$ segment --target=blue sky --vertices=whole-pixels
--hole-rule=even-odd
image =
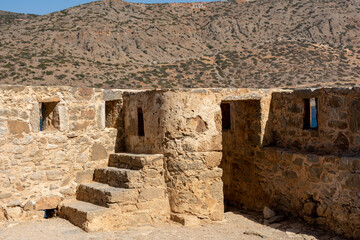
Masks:
[[[58,11],[74,6],[95,1],[93,0],[0,0],[0,10],[15,12],[22,13],[28,13],[37,14],[41,15],[53,12]],[[128,0],[129,2],[146,3],[157,3],[180,2],[192,2],[199,1],[208,2],[212,0]]]

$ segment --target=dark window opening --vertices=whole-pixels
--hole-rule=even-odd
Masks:
[[[304,99],[304,129],[317,129],[318,127],[318,116],[317,111],[318,113],[317,99],[315,98],[312,98],[308,99]]]
[[[144,120],[142,108],[138,108],[138,136],[142,136],[146,135],[144,133]]]
[[[40,120],[40,131],[55,131],[60,129],[60,120],[58,108],[57,109],[58,102],[48,102],[44,103],[40,103],[40,113],[41,111]]]
[[[230,108],[230,104],[228,103],[221,103],[222,122],[222,129],[225,130],[229,130],[231,127],[231,123]]]
[[[119,117],[121,109],[121,101],[119,100],[115,100],[111,101],[106,101],[105,104],[105,126],[108,128],[118,128],[120,125],[120,121]]]
[[[54,217],[56,214],[56,213],[55,209],[48,209],[44,210],[44,218],[47,219]]]

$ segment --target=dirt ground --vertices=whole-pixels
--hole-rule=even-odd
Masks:
[[[171,223],[158,225],[146,225],[121,231],[87,233],[63,219],[55,217],[55,218],[34,221],[20,222],[10,222],[0,225],[0,239],[3,240],[38,240],[47,239],[90,240],[101,239],[105,240],[122,239],[153,239],[160,240],[164,239],[168,240],[185,239],[189,240],[206,239],[235,239],[239,240],[244,239],[249,240],[270,239],[279,240],[283,239],[312,240],[318,239],[325,240],[339,240],[344,238],[336,237],[330,233],[309,227],[295,219],[288,219],[285,221],[268,225],[268,226],[261,224],[261,216],[254,214],[247,214],[234,211],[225,212],[225,219],[221,222],[194,227],[184,227],[175,223]]]

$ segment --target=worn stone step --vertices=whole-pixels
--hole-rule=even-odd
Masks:
[[[134,189],[129,189],[113,187],[106,184],[95,182],[90,183],[84,183],[79,186],[76,196],[77,200],[85,201],[102,206],[108,207],[114,203],[129,203],[134,202],[136,203],[139,195],[138,190]]]
[[[76,200],[69,200],[63,201],[60,205],[59,216],[70,221],[73,224],[81,228],[86,231],[100,231],[107,230],[106,225],[106,219],[108,212],[109,214],[110,209],[90,203]]]
[[[126,188],[134,188],[141,187],[142,185],[140,172],[136,170],[123,169],[114,167],[108,167],[104,168],[100,168],[94,170],[94,176],[93,180],[100,183],[104,183],[109,185],[113,187]]]
[[[116,154],[111,154],[109,157],[109,161],[108,166],[113,167],[131,169],[137,170],[141,169],[145,166],[150,165],[160,165],[160,167],[163,163],[163,155],[161,154],[142,154],[122,153],[114,153]]]

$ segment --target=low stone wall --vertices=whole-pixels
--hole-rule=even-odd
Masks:
[[[299,216],[311,224],[334,231],[338,234],[357,239],[360,238],[360,204],[358,200],[360,196],[360,159],[357,155],[358,151],[358,137],[356,113],[358,89],[321,89],[313,91],[309,90],[290,92],[275,92],[267,103],[263,97],[259,100],[229,101],[232,115],[231,129],[223,131],[223,158],[220,166],[224,171],[223,177],[225,202],[253,210],[262,210],[264,206],[268,206],[281,212]],[[318,98],[318,129],[304,129],[304,102],[305,98]],[[335,121],[340,124],[334,126]],[[267,120],[263,115],[268,115]]]
[[[360,158],[346,157],[341,157],[333,155],[319,155],[293,152],[280,148],[259,148],[248,150],[248,156],[236,158],[231,164],[233,170],[228,177],[231,183],[230,188],[231,194],[225,195],[227,202],[249,209],[262,210],[263,206],[268,206],[281,212],[299,216],[309,223],[334,231],[338,234],[357,239],[360,237],[360,204],[358,200],[360,196]]]
[[[346,154],[357,155],[360,151],[360,88],[356,87],[345,89],[330,88],[311,90],[298,90],[286,92],[275,92],[272,96],[271,108],[269,112],[269,120],[267,124],[268,144],[295,150],[332,154]],[[317,129],[308,129],[304,128],[304,99],[317,98],[317,113],[318,125]]]
[[[0,210],[0,219],[11,219],[43,217],[43,213],[38,210],[56,208],[57,204],[61,199],[74,196],[78,183],[92,180],[93,169],[107,164],[109,154],[114,152],[116,143],[120,137],[116,128],[105,128],[106,120],[105,105],[107,100],[117,100],[122,104],[122,91],[107,91],[95,89],[63,87],[34,87],[12,86],[0,86]],[[43,124],[39,123],[42,116]],[[124,131],[120,130],[120,135]]]

